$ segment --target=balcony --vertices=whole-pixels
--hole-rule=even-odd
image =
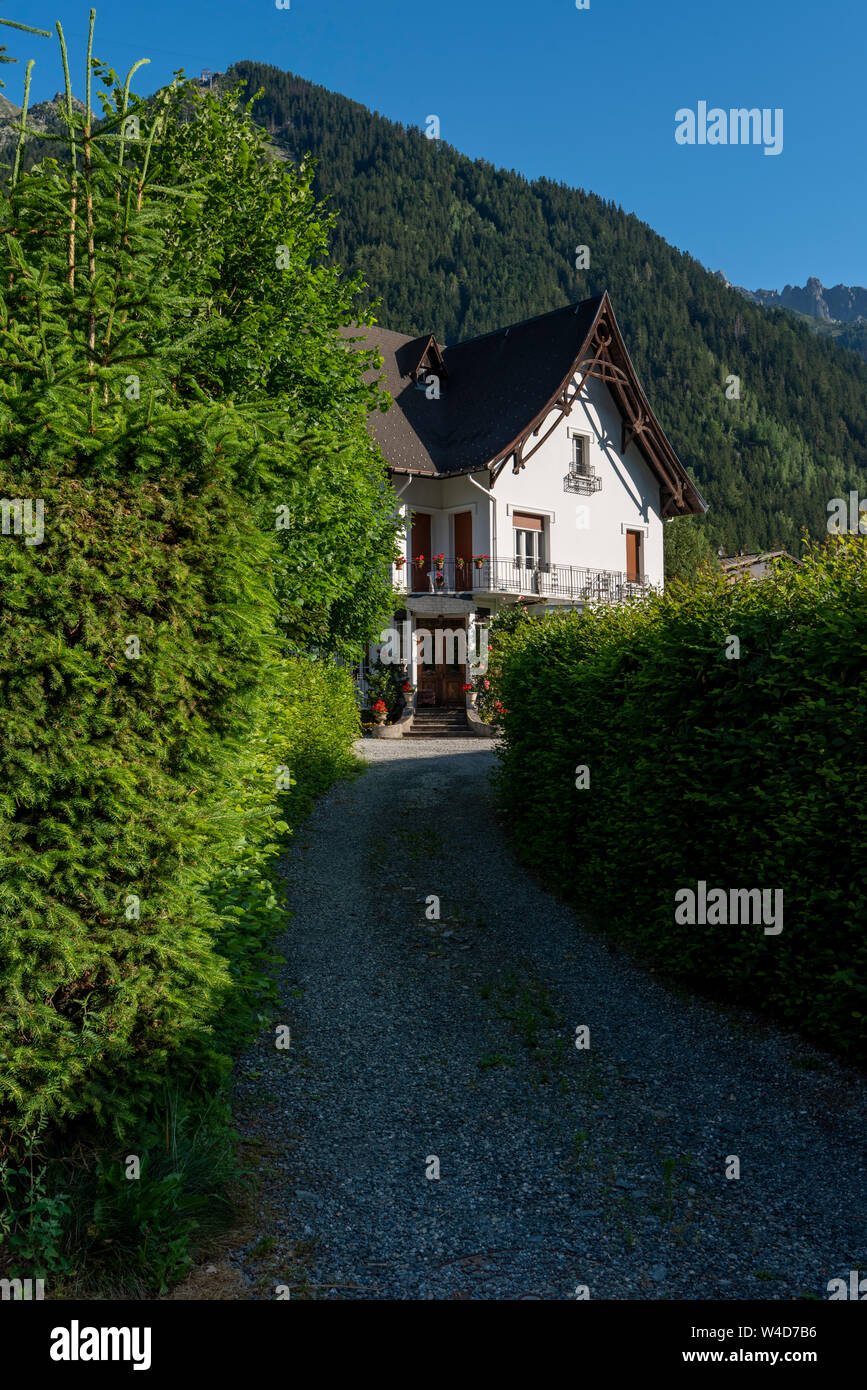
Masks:
[[[602,486],[602,478],[591,471],[583,472],[573,470],[565,476],[563,481],[564,491],[581,495],[591,495],[600,490]]]
[[[413,563],[393,570],[394,587],[402,591],[405,583],[407,595],[439,593],[471,595],[521,595],[575,602],[616,602],[647,593],[652,586],[630,579],[626,573],[552,564],[529,566],[510,560],[487,560],[478,565],[471,561],[458,566],[454,559],[448,559],[437,569],[428,569]],[[437,582],[437,574],[442,574],[442,583]]]

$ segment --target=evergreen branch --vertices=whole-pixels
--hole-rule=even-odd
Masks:
[[[121,132],[118,156],[118,167],[122,169],[123,165],[125,142],[124,121],[127,112],[129,97],[129,91],[132,78],[138,68],[150,62],[146,57],[137,61],[130,69],[127,75],[124,85],[121,112]]]
[[[91,91],[92,69],[92,44],[96,13],[95,9],[90,9],[89,14],[89,28],[86,58],[86,89],[85,104],[86,136],[90,137],[91,115]]]
[[[25,77],[23,101],[19,131],[19,137],[17,142],[11,182],[13,189],[17,183],[20,166],[21,151],[26,137],[26,120],[29,101],[29,94],[32,70],[34,65],[34,60],[30,59],[27,64]]]
[[[22,23],[0,18],[0,25],[11,27],[39,36],[50,38],[53,37],[51,33]]]
[[[92,8],[89,13],[89,28],[86,61],[86,92],[84,138],[88,272],[90,283],[90,299],[88,327],[89,371],[93,373],[94,365],[96,330],[96,269],[94,235],[91,145],[91,92],[92,44],[96,12]],[[93,404],[94,389],[91,384],[91,407],[90,432],[94,433]]]
[[[68,55],[61,23],[57,20],[56,27],[60,44],[64,74],[67,109],[67,130],[70,144],[72,171],[70,195],[70,218],[67,259],[67,281],[70,288],[74,288],[75,272],[75,237],[77,194],[76,164],[77,156],[73,120],[72,91],[69,70]]]

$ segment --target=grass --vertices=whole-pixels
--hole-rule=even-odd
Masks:
[[[49,1298],[144,1298],[168,1291],[223,1232],[236,1223],[247,1198],[241,1180],[241,1154],[223,1102],[214,1100],[197,1106],[175,1090],[167,1091],[161,1105],[141,1121],[137,1137],[106,1151],[105,1136],[82,1133],[52,1148],[33,1148],[25,1164],[0,1163],[0,1185],[5,1209],[0,1222],[0,1271],[8,1277],[44,1277]]]

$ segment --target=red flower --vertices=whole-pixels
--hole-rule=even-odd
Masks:
[[[387,706],[384,701],[380,699],[376,701],[372,707],[374,711],[387,711]]]
[[[465,693],[471,691],[473,687],[470,683],[465,683],[462,685],[462,689]]]

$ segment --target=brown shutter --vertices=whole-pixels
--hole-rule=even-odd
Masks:
[[[431,549],[431,519],[430,514],[422,513],[412,513],[411,551],[413,560],[417,555],[423,555],[426,561],[430,559]]]
[[[429,592],[431,585],[428,573],[432,567],[431,562],[431,514],[413,512],[412,517],[410,574],[408,578],[409,592]],[[424,564],[420,567],[415,564],[416,556],[424,556]]]
[[[471,587],[472,545],[472,512],[467,511],[454,514],[454,532],[455,588],[459,590],[466,590]],[[456,563],[461,558],[464,562],[463,567]]]
[[[525,514],[513,513],[513,524],[514,528],[519,529],[537,531],[543,531],[543,523],[542,518]]]
[[[626,535],[626,572],[627,582],[634,583],[640,583],[640,548],[641,532],[627,530]]]

